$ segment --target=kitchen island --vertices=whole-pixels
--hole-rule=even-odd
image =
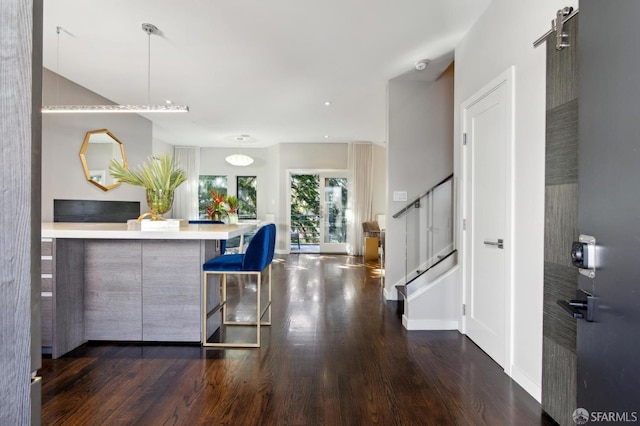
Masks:
[[[136,231],[127,229],[127,224],[105,223],[57,223],[42,223],[42,324],[43,350],[56,358],[90,340],[129,341],[200,342],[202,322],[202,263],[219,254],[219,241],[239,236],[254,230],[257,225],[250,224],[228,225],[222,224],[188,225],[174,231]],[[210,279],[208,293],[214,299],[220,295],[216,290],[218,282]],[[210,300],[207,304],[215,304],[217,300]]]

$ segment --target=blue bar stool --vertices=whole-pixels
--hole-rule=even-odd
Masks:
[[[275,249],[276,229],[274,224],[269,224],[260,228],[250,241],[245,253],[241,254],[226,254],[207,261],[203,266],[203,306],[202,345],[208,347],[260,347],[260,331],[261,325],[271,325],[271,298],[272,294],[271,267]],[[257,279],[256,321],[227,321],[226,313],[227,295],[227,274],[242,275],[255,275]],[[210,318],[220,310],[220,334],[222,339],[222,327],[235,325],[248,326],[256,326],[256,342],[209,342],[208,323]],[[207,283],[208,275],[221,275],[221,302],[209,311],[208,307]],[[261,290],[262,272],[268,268],[268,300],[264,310],[261,305]],[[262,322],[262,317],[269,311],[268,319]]]

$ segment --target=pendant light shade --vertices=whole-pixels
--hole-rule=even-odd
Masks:
[[[161,33],[155,25],[147,23],[142,23],[142,29],[148,36],[148,61],[147,96],[148,105],[120,105],[116,104],[110,105],[46,105],[41,107],[41,112],[49,114],[54,113],[58,114],[61,113],[180,113],[189,111],[189,107],[185,105],[176,105],[169,103],[162,105],[151,105],[150,102],[150,71],[151,55],[150,51],[151,47],[151,34],[156,35]],[[57,54],[59,58],[59,48],[60,30],[67,32],[59,26],[56,29],[58,40],[58,50]],[[56,72],[59,79],[59,69]],[[58,69],[60,64],[57,64]]]
[[[253,158],[243,154],[233,154],[231,155],[226,157],[225,160],[230,164],[234,166],[238,166],[242,167],[247,166],[253,163],[254,162]]]
[[[238,153],[227,156],[225,159],[228,163],[234,166],[244,167],[250,165],[255,161],[249,156],[242,154],[241,148]],[[241,135],[235,138],[235,140],[238,141],[240,147],[242,142],[246,139],[251,137],[248,135]]]

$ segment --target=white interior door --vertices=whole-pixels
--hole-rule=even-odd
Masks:
[[[464,147],[465,169],[465,219],[466,223],[465,242],[465,329],[468,336],[501,366],[505,367],[507,343],[506,337],[509,291],[507,264],[509,248],[509,233],[508,189],[510,185],[509,160],[511,137],[511,105],[509,101],[510,80],[499,80],[497,85],[489,85],[485,91],[463,108],[464,131],[466,135],[466,143]]]
[[[347,253],[347,238],[348,228],[347,221],[348,179],[345,172],[320,173],[320,185],[319,189],[320,199],[320,253]]]

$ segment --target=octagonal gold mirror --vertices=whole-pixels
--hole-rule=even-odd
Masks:
[[[87,132],[79,153],[86,179],[92,184],[106,192],[120,185],[120,181],[114,179],[108,172],[108,164],[112,159],[116,159],[122,163],[126,169],[127,165],[124,146],[120,140],[107,129],[100,129]]]

